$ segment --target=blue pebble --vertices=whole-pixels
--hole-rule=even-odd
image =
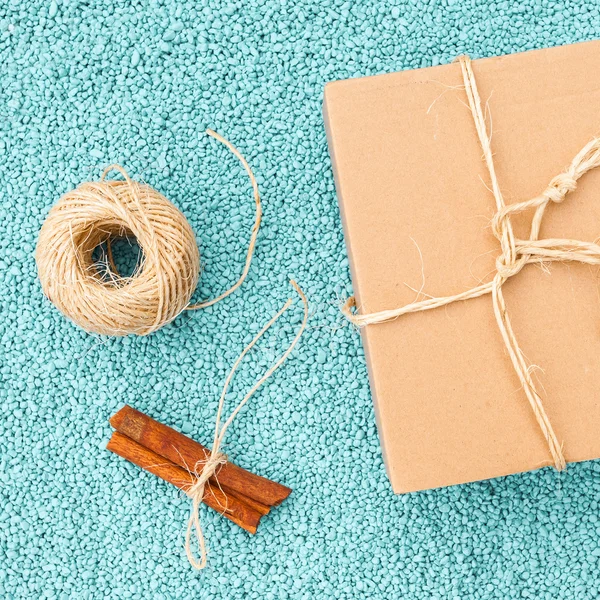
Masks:
[[[600,461],[575,464],[559,476],[548,469],[464,486],[394,497],[385,474],[360,336],[340,316],[337,300],[351,292],[349,268],[321,113],[323,85],[331,80],[448,63],[461,52],[481,57],[600,38],[600,13],[594,0],[543,0],[360,2],[170,0],[79,2],[64,0],[6,0],[0,8],[0,54],[2,58],[0,147],[0,598],[258,599],[379,600],[535,598],[541,600],[593,600],[600,588],[599,533]],[[145,338],[101,339],[88,335],[64,319],[40,291],[33,258],[39,229],[52,203],[80,182],[99,178],[102,163],[122,162],[130,174],[151,184],[186,214],[196,234],[204,267],[194,299],[213,298],[238,279],[254,215],[251,187],[241,165],[229,151],[203,133],[208,126],[223,134],[239,148],[255,172],[263,199],[264,217],[247,282],[224,302],[205,310],[181,315],[172,324]],[[202,573],[190,570],[182,542],[191,502],[182,492],[104,450],[111,432],[107,419],[126,402],[210,446],[222,382],[242,348],[290,295],[289,276],[303,285],[311,305],[310,325],[292,356],[244,407],[224,440],[224,450],[234,463],[294,488],[291,497],[264,517],[256,537],[247,534],[215,512],[202,508],[201,516],[209,551],[209,567]],[[246,358],[232,382],[224,417],[284,349],[301,317],[298,302]]]

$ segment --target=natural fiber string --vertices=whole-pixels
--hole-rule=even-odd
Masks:
[[[251,231],[251,235],[246,257],[245,265],[240,277],[234,285],[214,299],[188,306],[186,310],[194,310],[208,307],[218,302],[228,296],[240,286],[246,277],[249,271],[262,218],[262,210],[260,197],[257,182],[253,173],[247,162],[240,152],[227,140],[217,133],[209,129],[205,132],[210,135],[226,146],[239,160],[247,173],[252,185],[254,198],[256,207],[255,212],[255,221]]]
[[[511,277],[519,273],[526,264],[573,261],[594,265],[600,265],[600,246],[594,243],[568,239],[538,239],[545,210],[550,202],[561,203],[567,194],[576,189],[578,179],[588,171],[600,165],[600,138],[594,138],[576,155],[567,169],[552,179],[546,189],[538,197],[506,206],[502,195],[495,170],[490,140],[470,59],[463,56],[458,59],[462,72],[464,85],[486,166],[490,175],[491,189],[495,199],[497,211],[492,220],[493,235],[500,241],[501,252],[496,261],[496,272],[492,281],[477,286],[464,292],[448,297],[436,297],[412,303],[399,308],[361,315],[353,312],[356,302],[354,297],[349,298],[341,309],[349,321],[359,327],[393,320],[405,314],[433,309],[456,302],[491,294],[496,321],[514,368],[528,400],[540,429],[548,445],[554,466],[560,471],[567,466],[561,446],[553,429],[531,375],[531,370],[518,343],[509,318],[502,290],[503,284]],[[515,237],[510,217],[534,208],[529,238],[522,240]]]
[[[44,293],[68,317],[87,330],[107,335],[148,334],[170,322],[184,310],[194,310],[209,307],[230,295],[242,284],[249,272],[262,216],[261,200],[255,176],[244,157],[229,141],[210,129],[205,132],[225,145],[240,160],[251,182],[256,210],[244,267],[240,277],[231,287],[214,299],[190,305],[189,301],[199,279],[200,259],[193,231],[182,213],[162,195],[149,186],[132,180],[120,165],[111,165],[105,169],[99,182],[89,182],[66,194],[51,210],[40,232],[36,254],[39,275]],[[292,304],[292,299],[264,326],[242,352],[234,364],[225,382],[218,406],[213,443],[209,458],[195,466],[196,480],[186,493],[193,501],[186,536],[185,549],[190,563],[200,570],[206,566],[207,553],[199,513],[207,482],[227,459],[220,450],[226,432],[238,413],[260,386],[282,365],[294,348],[307,325],[308,305],[305,295],[295,281],[290,281],[304,304],[304,315],[300,328],[286,351],[251,388],[224,423],[221,419],[227,390],[237,368],[247,353]],[[111,239],[134,236],[143,252],[143,264],[131,277],[120,277],[112,254]],[[105,281],[93,258],[94,249],[106,243],[109,281]],[[119,171],[125,181],[105,180],[111,170]],[[199,558],[194,555],[191,542],[193,533],[197,538]]]
[[[296,282],[292,280],[291,284],[303,302],[304,310],[302,322],[294,338],[288,348],[281,356],[253,386],[238,404],[225,422],[221,424],[221,419],[224,408],[226,394],[235,372],[245,356],[268,330],[283,314],[292,304],[292,299],[288,299],[282,308],[269,320],[244,349],[236,360],[225,381],[218,405],[213,442],[209,457],[196,465],[196,471],[197,479],[187,492],[192,501],[191,513],[187,528],[185,543],[186,554],[191,565],[197,569],[203,569],[207,562],[207,549],[200,521],[199,510],[204,496],[206,484],[211,477],[217,474],[219,467],[228,461],[220,449],[227,430],[239,412],[257,390],[283,363],[293,350],[304,330],[308,319],[308,304],[304,294]],[[192,538],[194,534],[197,542],[198,556],[192,550]]]
[[[190,305],[191,296],[196,288],[200,271],[200,257],[194,234],[186,218],[171,202],[150,186],[132,180],[120,165],[112,165],[105,169],[100,181],[84,183],[63,196],[51,210],[40,231],[36,252],[38,271],[44,293],[64,314],[84,329],[101,334],[119,336],[131,334],[147,335],[175,319],[182,311],[206,308],[229,296],[240,286],[248,274],[262,217],[261,203],[256,180],[247,162],[238,150],[222,136],[209,129],[206,133],[225,145],[240,160],[252,184],[256,210],[244,267],[241,275],[234,285],[214,299]],[[124,237],[136,239],[143,256],[142,263],[133,275],[126,277],[119,276],[112,257],[111,240]],[[93,255],[96,248],[106,245],[109,268],[107,274],[100,272]],[[106,176],[114,169],[123,176],[124,181],[107,180]]]

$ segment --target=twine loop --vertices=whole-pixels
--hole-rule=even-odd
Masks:
[[[187,528],[185,542],[185,548],[186,554],[191,565],[195,568],[200,570],[206,566],[207,558],[206,542],[204,537],[200,520],[200,507],[204,498],[206,485],[209,479],[214,476],[220,467],[228,461],[226,455],[213,448],[208,459],[197,464],[194,471],[197,478],[196,480],[185,493],[192,500],[192,506]],[[195,534],[199,550],[200,558],[196,558],[192,550],[191,538]]]
[[[545,211],[549,203],[562,203],[568,193],[574,191],[581,176],[600,165],[600,138],[594,138],[584,146],[564,172],[554,177],[542,194],[527,201],[506,205],[502,195],[496,174],[490,140],[470,59],[465,56],[458,58],[462,72],[465,90],[490,179],[497,210],[491,221],[492,233],[500,241],[501,253],[496,260],[496,272],[492,280],[456,295],[444,297],[432,297],[394,309],[367,314],[355,313],[356,301],[354,297],[349,298],[342,308],[342,312],[348,320],[358,327],[389,321],[406,314],[433,309],[456,302],[491,294],[496,321],[513,366],[528,400],[539,428],[547,443],[553,464],[559,472],[567,466],[561,445],[553,429],[531,375],[531,368],[526,360],[513,331],[503,296],[502,287],[506,281],[520,272],[526,264],[573,261],[594,265],[600,265],[600,247],[595,243],[569,239],[540,239],[539,234]],[[529,237],[521,240],[515,236],[510,216],[531,210],[535,211],[532,216]]]

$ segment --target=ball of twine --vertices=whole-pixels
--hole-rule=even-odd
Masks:
[[[200,256],[193,230],[184,215],[166,198],[150,186],[132,180],[121,166],[112,165],[105,170],[100,181],[84,183],[66,194],[52,208],[40,231],[36,252],[36,261],[43,292],[63,314],[87,331],[112,336],[122,336],[130,334],[147,335],[173,320],[184,310],[202,308],[212,305],[237,289],[248,273],[261,218],[261,208],[256,181],[244,158],[228,141],[209,129],[208,134],[225,144],[239,158],[251,179],[256,205],[256,216],[242,276],[232,287],[215,299],[190,306],[190,300],[198,281],[200,270]],[[142,258],[132,276],[120,276],[112,258],[111,243],[119,238],[136,239]],[[104,268],[96,259],[95,250],[105,247],[108,260]],[[119,171],[125,180],[107,180],[106,175],[113,170]]]

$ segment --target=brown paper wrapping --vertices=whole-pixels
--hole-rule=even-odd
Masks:
[[[495,207],[472,118],[466,103],[459,64],[330,83],[325,88],[324,114],[357,303],[362,312],[375,312],[413,302],[424,281],[423,293],[448,297],[492,278],[499,245],[488,227]],[[394,491],[400,493],[485,479],[539,468],[551,463],[548,449],[510,363],[493,315],[491,298],[486,296],[431,311],[407,315],[393,322],[368,326],[361,330],[385,462]],[[536,197],[600,129],[600,41],[573,45],[475,61],[473,66],[482,100],[488,102],[496,169],[507,204]],[[515,332],[527,359],[539,367],[537,378],[546,409],[569,463],[600,457],[600,296],[597,267],[567,263],[550,265],[546,270],[530,264],[502,287]],[[540,235],[593,241],[600,236],[600,174],[598,170],[586,174],[563,204],[548,207]],[[529,215],[512,219],[519,235],[525,237]]]

